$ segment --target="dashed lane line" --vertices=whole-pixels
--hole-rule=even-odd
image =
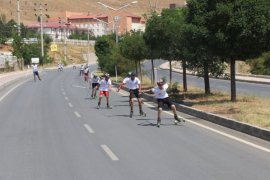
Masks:
[[[101,147],[105,152],[111,159],[111,160],[115,161],[119,161],[119,159],[112,151],[107,145],[101,145]]]
[[[72,103],[68,103],[69,107],[71,107],[72,109],[73,105]]]
[[[79,118],[81,118],[81,115],[76,111],[73,113]]]
[[[95,133],[93,129],[87,124],[84,124],[84,126],[90,134],[91,134]]]
[[[67,97],[65,97],[65,100],[69,100],[69,98]]]

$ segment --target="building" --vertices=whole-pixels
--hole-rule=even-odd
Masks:
[[[124,34],[131,31],[145,31],[145,22],[141,17],[125,11],[114,14],[109,15],[105,14],[97,14],[74,12],[70,12],[67,11],[60,13],[58,17],[55,17],[48,20],[48,22],[43,22],[43,32],[48,35],[54,40],[58,40],[66,38],[73,32],[77,30],[78,31],[82,31],[86,32],[91,33],[91,35],[96,37],[108,34],[116,31],[117,29],[118,34]],[[37,29],[40,31],[40,22],[31,23],[25,26],[31,29]]]

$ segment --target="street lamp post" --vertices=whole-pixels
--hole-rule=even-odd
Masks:
[[[135,4],[139,2],[137,1],[133,1],[130,3],[128,3],[123,6],[116,9],[110,6],[100,2],[96,2],[99,4],[103,6],[108,9],[110,9],[116,12],[123,9],[133,5],[130,4]],[[119,16],[114,16],[113,19],[113,29],[115,33],[116,39],[116,43],[117,45],[119,40],[118,37],[118,28],[119,18],[120,20]],[[117,83],[117,68],[115,65],[116,81]]]
[[[103,6],[108,9],[110,9],[116,12],[123,9],[128,7],[131,6],[133,5],[131,4],[136,4],[139,2],[137,1],[133,1],[130,3],[128,3],[118,8],[117,9],[103,3],[99,2],[96,2],[99,4]],[[116,43],[118,43],[118,25],[120,17],[118,16],[114,16],[113,19],[113,29],[116,35]]]

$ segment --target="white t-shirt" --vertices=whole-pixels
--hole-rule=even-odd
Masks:
[[[125,78],[123,81],[123,83],[125,83],[127,88],[132,90],[137,89],[138,89],[141,82],[140,81],[136,76],[132,82],[131,78]]]
[[[96,77],[93,76],[91,80],[92,83],[99,83],[100,79],[97,75]]]
[[[155,95],[156,99],[163,99],[168,97],[168,93],[166,91],[168,88],[168,84],[164,84],[162,89],[161,89],[158,87],[153,88],[152,91]]]
[[[111,84],[111,80],[109,78],[107,82],[105,79],[101,80],[99,83],[100,85],[99,90],[102,91],[108,91]]]
[[[35,65],[32,65],[33,71],[33,72],[37,72],[38,71],[38,67],[36,63]]]

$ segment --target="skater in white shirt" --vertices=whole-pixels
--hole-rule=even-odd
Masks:
[[[101,80],[98,85],[97,88],[99,91],[99,99],[97,109],[99,109],[101,104],[101,100],[103,96],[103,94],[106,98],[107,104],[107,108],[109,109],[113,108],[109,105],[109,92],[111,89],[111,84],[112,84],[110,79],[109,78],[109,74],[105,74],[104,77],[105,78]]]
[[[41,79],[39,75],[38,69],[38,65],[34,63],[33,62],[32,66],[34,78],[34,81],[36,81],[36,75],[41,82]]]
[[[129,94],[130,110],[130,118],[132,118],[133,114],[133,110],[134,98],[138,98],[137,99],[139,106],[139,112],[141,116],[146,116],[142,109],[141,91],[141,83],[139,79],[135,75],[135,73],[131,73],[130,78],[125,78],[122,83],[117,90],[118,93],[125,84],[128,89],[129,89],[130,95]]]
[[[165,104],[167,104],[169,108],[173,111],[174,115],[175,123],[176,124],[182,121],[184,122],[186,121],[182,118],[179,118],[176,112],[176,108],[175,106],[170,99],[167,92],[166,91],[168,87],[168,84],[162,79],[160,79],[157,83],[157,87],[153,88],[152,91],[155,95],[156,100],[157,98],[158,110],[157,127],[160,127],[161,123],[161,118],[162,106]]]
[[[97,88],[97,87],[99,83],[100,79],[96,74],[92,74],[91,82],[92,88],[91,98],[96,98],[97,94],[96,96]]]

